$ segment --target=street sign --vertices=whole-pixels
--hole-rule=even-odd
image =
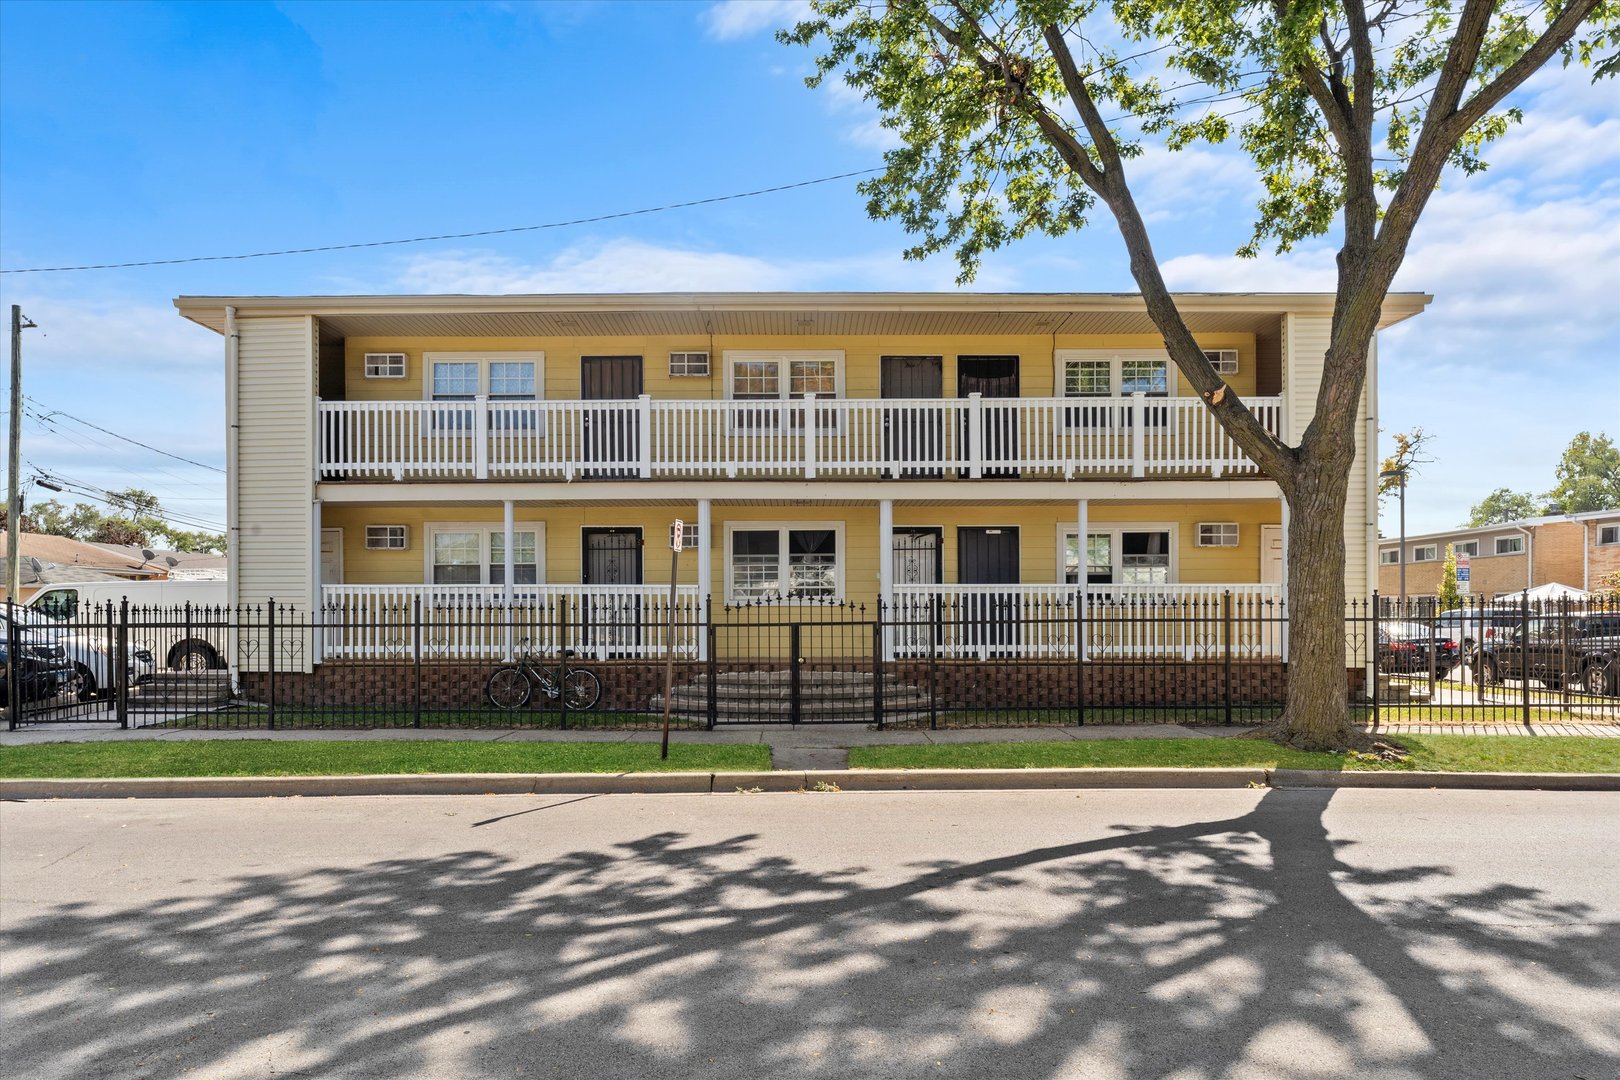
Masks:
[[[680,519],[676,519],[672,524],[670,528],[670,546],[673,551],[680,551],[683,547],[684,520]]]
[[[1471,566],[1470,557],[1466,555],[1458,555],[1456,563],[1458,591],[1463,594],[1469,594],[1471,587]]]

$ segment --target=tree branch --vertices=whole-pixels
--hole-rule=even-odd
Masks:
[[[1574,0],[1554,20],[1537,40],[1513,63],[1457,110],[1452,120],[1459,138],[1568,43],[1576,31],[1597,6],[1597,0]]]

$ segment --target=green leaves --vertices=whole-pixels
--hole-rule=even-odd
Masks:
[[[942,0],[813,0],[813,17],[778,35],[783,43],[816,50],[812,87],[839,77],[877,108],[903,145],[885,154],[885,172],[860,185],[872,216],[897,220],[917,239],[905,253],[914,259],[952,250],[963,282],[971,280],[983,255],[1033,233],[1057,236],[1084,225],[1097,198],[1111,198],[1103,179],[1125,181],[1102,166],[1110,153],[1127,162],[1152,140],[1172,150],[1236,140],[1250,158],[1263,187],[1245,256],[1269,247],[1281,251],[1330,231],[1352,195],[1373,207],[1401,189],[1425,125],[1446,119],[1428,114],[1442,76],[1474,54],[1462,75],[1466,105],[1525,56],[1565,4],[1496,3],[1483,33],[1459,44],[1458,8],[1447,0],[1388,0],[1360,13],[1374,69],[1357,80],[1351,13],[1337,0]],[[1481,117],[1438,148],[1442,161],[1469,174],[1486,167],[1485,149],[1523,117],[1488,100]],[[1562,49],[1565,58],[1613,72],[1620,40],[1620,0],[1604,0]],[[1103,142],[1082,121],[1043,31],[1060,27],[1086,94],[1107,124]],[[1372,104],[1355,98],[1357,85],[1371,86]]]

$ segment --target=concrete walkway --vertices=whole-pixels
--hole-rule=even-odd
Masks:
[[[922,730],[900,729],[875,730],[857,725],[736,725],[709,731],[676,730],[671,740],[692,744],[763,744],[771,747],[774,770],[807,771],[847,768],[849,748],[862,746],[1119,739],[1232,737],[1251,729],[1242,727],[1147,724]],[[218,730],[147,728],[123,730],[102,725],[56,724],[0,732],[0,746],[79,741],[178,741],[218,739],[304,741],[341,740],[411,741],[419,740],[605,742],[657,742],[661,735],[657,730],[618,731],[515,728],[454,729],[410,728],[305,730]],[[1620,725],[1571,724],[1445,724],[1397,723],[1380,725],[1379,731],[1390,734],[1579,735],[1620,738]]]

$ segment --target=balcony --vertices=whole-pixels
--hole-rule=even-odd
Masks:
[[[319,479],[360,481],[717,479],[1210,478],[1259,475],[1198,398],[1143,397],[940,399],[655,400],[647,396],[621,401],[323,401],[318,404]],[[1280,434],[1282,399],[1272,396],[1247,401],[1267,430]]]

